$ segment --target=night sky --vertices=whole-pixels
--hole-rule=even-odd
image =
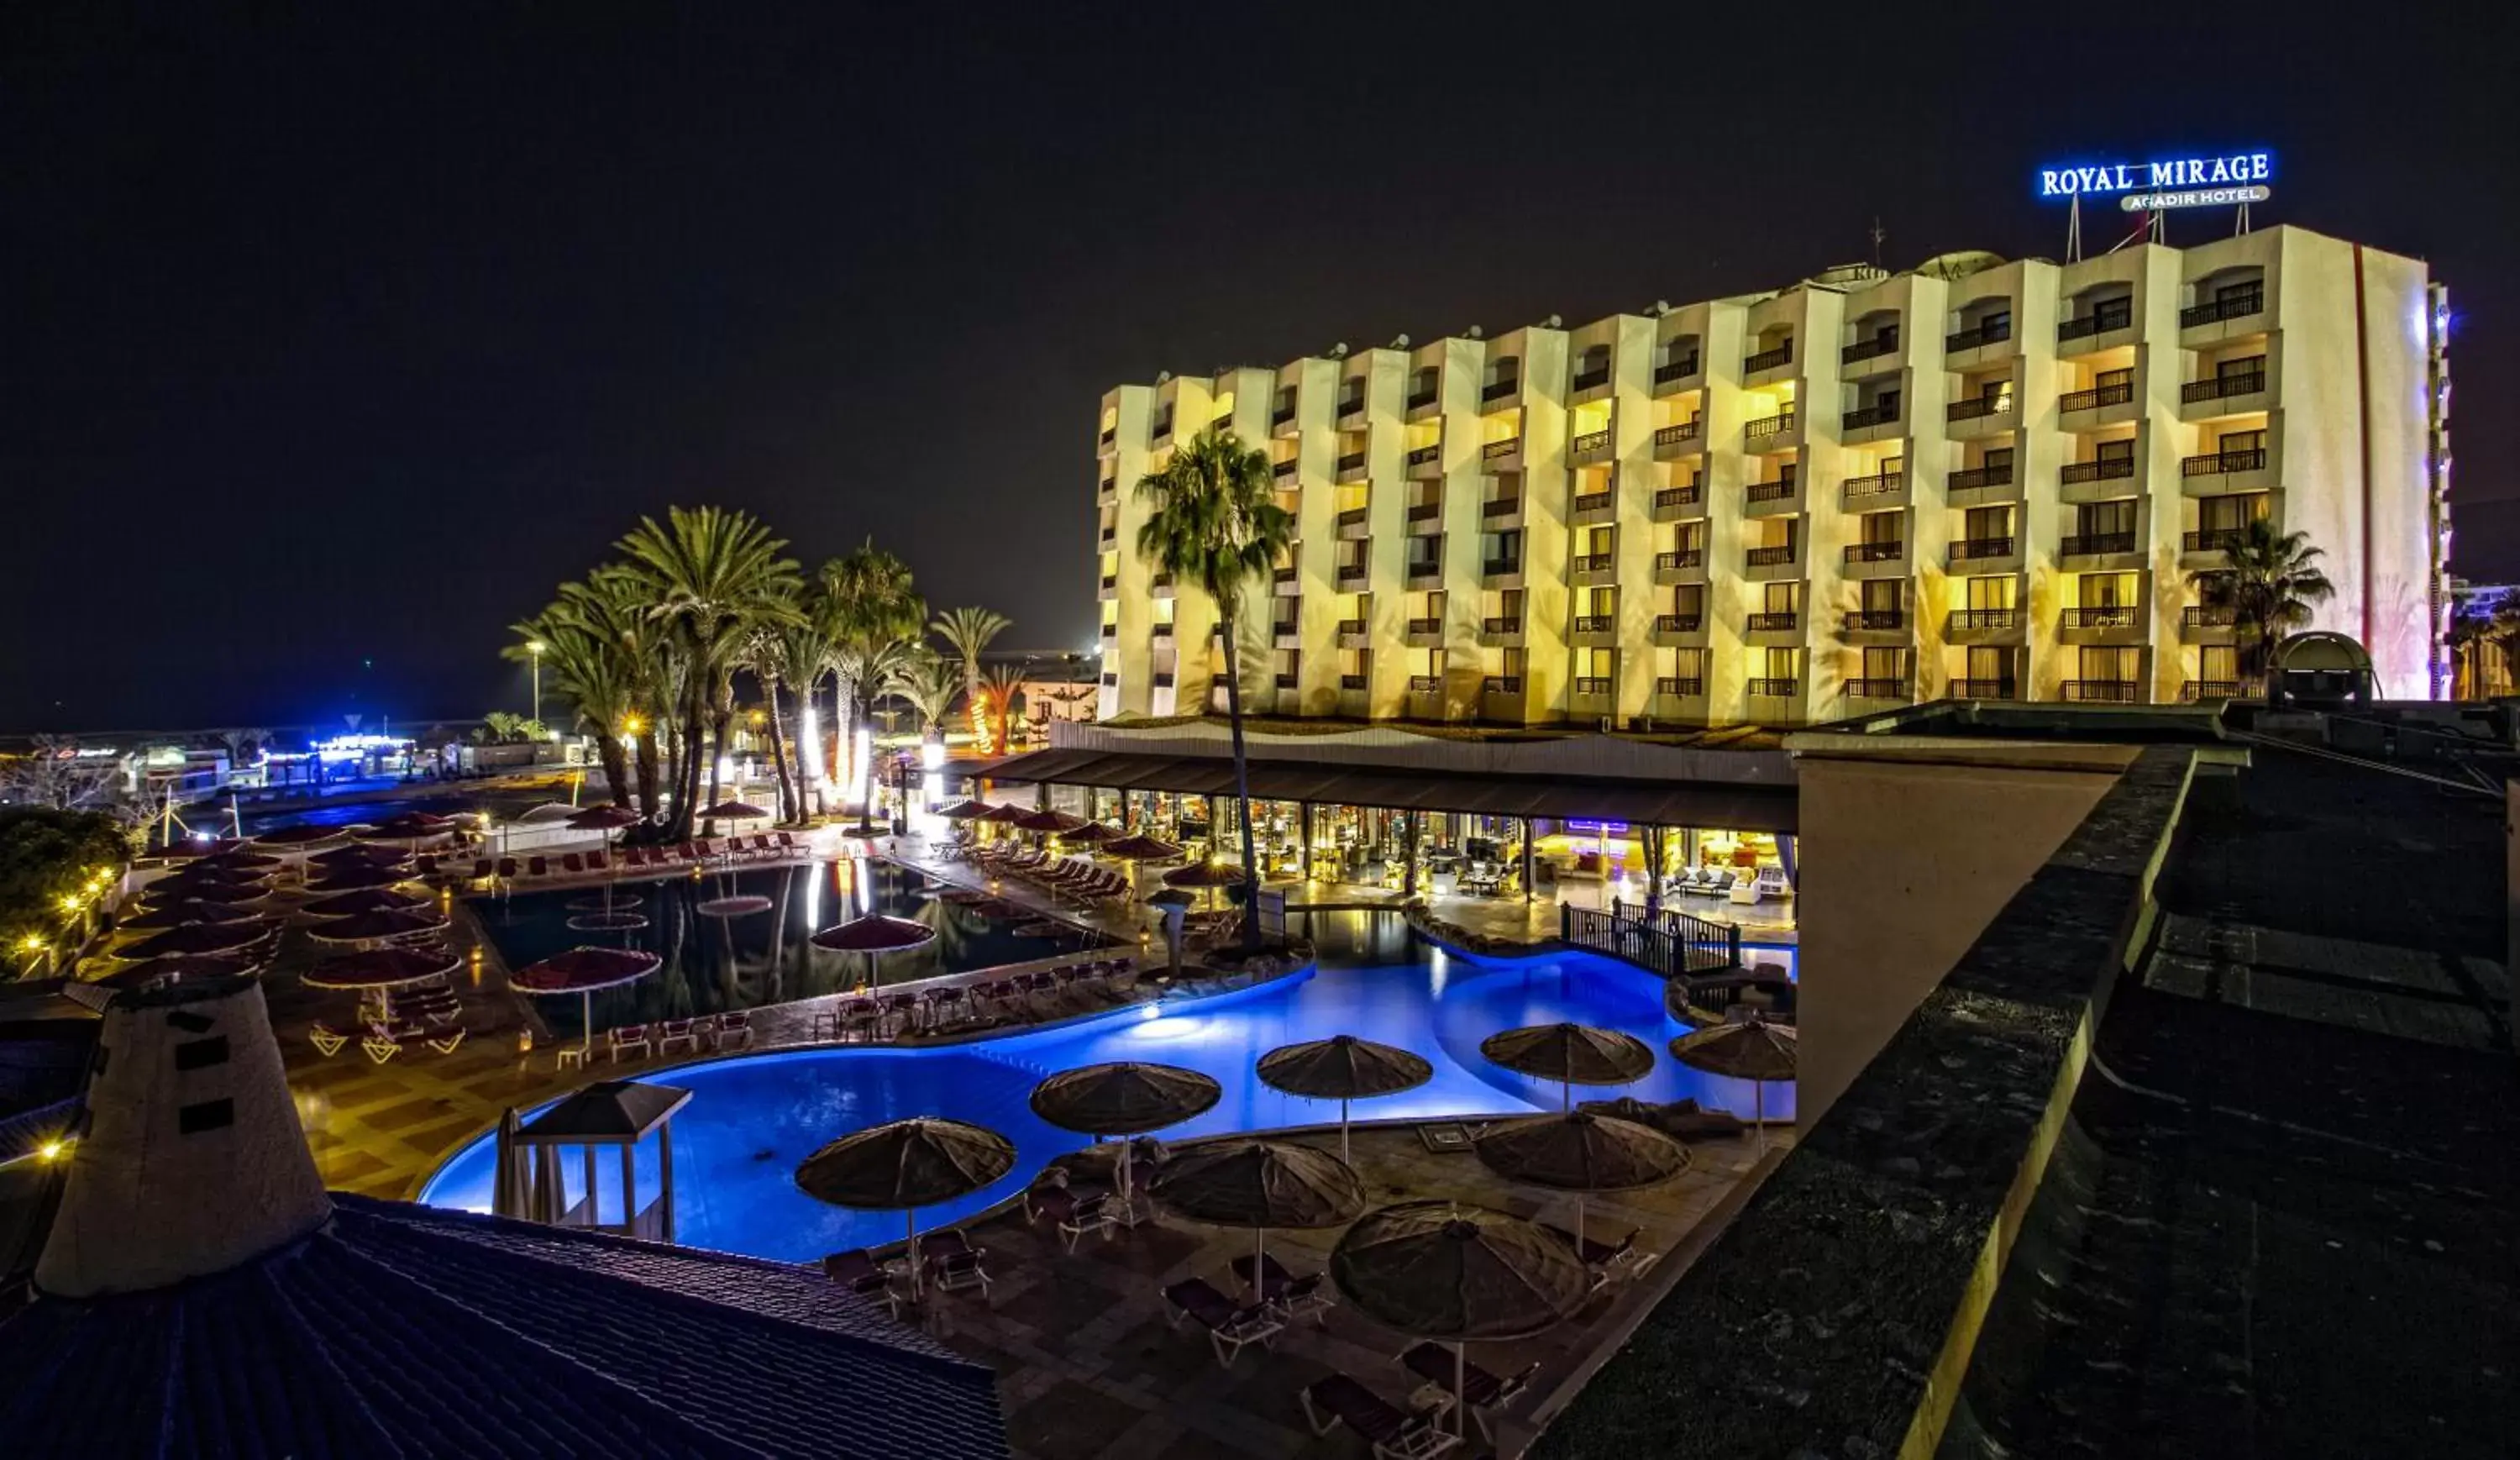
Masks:
[[[607,7],[302,6],[315,20],[223,23],[191,13],[243,7],[80,5],[0,15],[0,732],[472,716],[524,699],[503,633],[646,511],[711,500],[763,514],[809,563],[872,535],[909,558],[931,603],[987,602],[1016,618],[1008,646],[1081,649],[1091,633],[1093,435],[1098,395],[1112,383],[1414,339],[1767,288],[1870,251],[1877,215],[1892,267],[1960,247],[2060,257],[2065,214],[2029,196],[2038,165],[2271,146],[2277,198],[2256,214],[2427,257],[2453,292],[2459,495],[2509,498],[2520,427],[2487,406],[2520,390],[2513,245],[2520,207],[2512,21],[2419,21],[2417,7],[2107,6],[1881,8],[1837,26],[1807,7],[1646,8],[1522,7],[1493,25],[1461,7],[1231,7],[929,6],[704,7],[666,21]],[[2520,574],[2520,513],[2499,511],[2459,540],[2462,571]],[[2203,242],[2230,226],[2223,213],[2173,217],[2172,242]]]

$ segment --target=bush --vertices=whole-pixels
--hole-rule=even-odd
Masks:
[[[118,870],[128,861],[130,846],[123,830],[112,816],[96,812],[0,807],[0,936],[12,947],[29,935],[51,937],[60,926],[59,900],[79,890],[92,871],[100,866]]]

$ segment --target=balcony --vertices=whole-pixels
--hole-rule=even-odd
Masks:
[[[2076,485],[2111,480],[2132,479],[2137,476],[2138,458],[2128,455],[2063,464],[2059,470],[2059,485]]]
[[[1956,505],[1967,505],[1980,502],[2014,499],[2019,495],[2013,464],[2008,463],[1953,471],[1947,475],[1947,490]]]
[[[1112,670],[1106,670],[1101,676],[1102,685],[1115,687],[1119,681],[1119,676],[1117,672]]]
[[[1366,479],[1368,473],[1368,453],[1361,451],[1339,455],[1336,459],[1334,479],[1339,483],[1348,484]]]
[[[1105,621],[1100,625],[1100,636],[1105,639],[1116,639],[1118,631],[1117,622]]]
[[[1752,570],[1789,568],[1797,563],[1798,545],[1793,543],[1779,545],[1752,547],[1746,550],[1744,557],[1745,569]]]
[[[1894,701],[1905,701],[1912,698],[1909,680],[1905,676],[1892,678],[1854,678],[1844,682],[1845,694],[1852,699]]]
[[[1403,572],[1404,587],[1411,589],[1430,589],[1440,587],[1443,570],[1442,558],[1438,555],[1434,557],[1412,556],[1405,561]]]
[[[1614,680],[1605,676],[1579,676],[1572,680],[1572,693],[1578,700],[1597,700],[1605,699],[1614,693],[1615,685]]]
[[[1700,357],[1695,351],[1684,357],[1667,361],[1655,368],[1652,379],[1655,386],[1666,387],[1693,378],[1700,374]]]
[[[2018,698],[2018,688],[2015,680],[2008,678],[1960,678],[1951,682],[1951,696],[1959,699],[2011,701]]]
[[[2024,615],[2019,609],[1975,609],[1953,611],[1946,619],[1946,636],[1954,642],[1980,642],[2001,637],[2017,637],[2024,626]]]
[[[2056,337],[2059,346],[2092,340],[2097,337],[2132,328],[2134,323],[2131,300],[2120,300],[2111,305],[2097,306],[2092,314],[2069,319],[2059,324]]]
[[[1098,439],[1098,453],[1107,454],[1115,450],[1118,436],[1116,428],[1104,428],[1100,433]]]
[[[1520,470],[1522,441],[1518,435],[1485,443],[1481,449],[1481,463],[1483,471],[1490,474]]]
[[[2063,559],[2093,558],[2132,554],[2138,551],[2138,536],[2134,530],[2067,535],[2061,540],[2059,551]]]
[[[1615,514],[1616,499],[1614,491],[1606,491],[1579,494],[1570,499],[1572,522],[1578,525],[1609,521]]]
[[[2066,608],[2060,612],[2058,628],[2060,643],[2113,643],[2139,642],[2143,633],[2143,610],[2135,605],[2104,607]]]
[[[1117,482],[1116,477],[1106,476],[1099,479],[1097,487],[1097,506],[1109,506],[1116,505],[1118,499]]]
[[[1172,410],[1168,408],[1151,420],[1149,431],[1150,444],[1160,445],[1168,441],[1173,432],[1174,419]]]
[[[1611,454],[1612,432],[1605,430],[1582,433],[1571,438],[1568,448],[1568,463],[1573,466],[1593,465],[1607,460]]]
[[[1576,555],[1571,562],[1570,583],[1577,586],[1606,585],[1615,575],[1616,555],[1607,553]]]
[[[1577,616],[1572,620],[1571,629],[1574,642],[1580,647],[1613,647],[1617,633],[1616,616],[1607,615],[1586,615]]]
[[[1849,365],[1892,355],[1897,352],[1900,341],[1896,327],[1881,333],[1868,340],[1860,341],[1841,349],[1841,365]]]
[[[1686,485],[1657,489],[1652,504],[1655,521],[1671,521],[1686,517],[1703,515],[1691,510],[1703,507],[1704,491],[1701,482],[1693,481]]]
[[[1298,686],[1298,676],[1290,672],[1276,672],[1273,677],[1274,687],[1280,690],[1295,690]]]
[[[2223,414],[2236,414],[2243,409],[2263,409],[2262,405],[2240,406],[2232,403],[2263,395],[2268,388],[2269,378],[2263,367],[2255,369],[2214,376],[2184,384],[2182,388],[2182,418],[2193,420]]]
[[[1570,388],[1571,392],[1578,393],[1606,387],[1610,383],[1611,369],[1607,363],[1591,369],[1579,371],[1573,375]]]
[[[1115,527],[1106,526],[1102,528],[1099,535],[1099,543],[1101,548],[1107,551],[1115,548],[1117,541],[1117,532]]]
[[[2135,681],[2113,680],[2067,680],[2061,684],[2061,698],[2068,703],[2140,704],[2140,686]]]
[[[1485,676],[1482,680],[1482,693],[1488,695],[1518,695],[1522,693],[1523,681],[1520,675],[1503,675],[1499,676]]]
[[[1336,569],[1335,581],[1344,590],[1352,589],[1365,583],[1370,572],[1366,563],[1339,564]]]
[[[2058,408],[2060,415],[2098,410],[2110,406],[2131,404],[2136,399],[2133,381],[2108,383],[2089,389],[2065,392],[2058,397]]]
[[[1233,429],[1233,419],[1231,411],[1213,417],[1208,430],[1212,433],[1219,434],[1231,433]]]
[[[2012,339],[2011,319],[2007,315],[1990,319],[1974,327],[1949,334],[1945,338],[1946,353],[1957,353],[1983,348],[1989,345],[2006,342]]]
[[[1406,410],[1413,412],[1427,409],[1437,404],[1439,399],[1439,389],[1431,387],[1411,392],[1406,399]]]
[[[1654,580],[1656,584],[1701,581],[1705,578],[1705,555],[1702,549],[1692,548],[1656,554],[1653,567]]]
[[[1789,439],[1797,423],[1797,411],[1789,406],[1778,414],[1745,422],[1744,430],[1745,446],[1752,450],[1776,448],[1790,444]]]
[[[1520,562],[1518,558],[1485,560],[1481,565],[1482,578],[1493,579],[1510,577],[1518,577],[1522,570]]]
[[[1100,577],[1099,596],[1105,599],[1117,596],[1118,578],[1115,574],[1106,574]]]
[[[1151,681],[1154,688],[1167,689],[1174,687],[1176,680],[1175,674],[1171,671],[1156,671],[1151,676]]]
[[[1798,495],[1800,484],[1798,475],[1766,481],[1754,481],[1747,484],[1744,493],[1745,504],[1751,506],[1768,505],[1788,502]]]
[[[1884,572],[1866,570],[1887,569],[1903,572],[1907,555],[1905,539],[1887,540],[1862,541],[1845,545],[1842,560],[1850,577],[1880,577]]]
[[[1270,626],[1273,645],[1278,648],[1290,650],[1300,648],[1300,627],[1298,621],[1292,618],[1273,618]]]
[[[1485,500],[1481,505],[1481,516],[1484,524],[1494,528],[1505,529],[1518,525],[1522,508],[1522,498],[1518,493],[1510,496],[1502,496]]]
[[[1856,408],[1843,413],[1841,420],[1841,432],[1852,433],[1896,424],[1901,420],[1900,404],[1896,401]]]
[[[2179,326],[2183,331],[2246,318],[2262,313],[2266,304],[2263,286],[2226,297],[2183,308],[2180,311]]]
[[[1407,621],[1404,634],[1404,642],[1411,647],[1440,647],[1443,626],[1440,617],[1417,617]]]
[[[1341,648],[1370,648],[1367,621],[1361,617],[1338,620],[1334,626],[1335,644]]]
[[[2190,680],[2182,681],[2181,697],[2183,703],[2196,703],[2213,700],[2226,700],[2239,697],[2243,691],[2239,682],[2230,680]]]
[[[1441,693],[1443,686],[1442,677],[1438,675],[1412,674],[1408,679],[1408,692],[1414,695],[1433,695]]]
[[[1655,681],[1655,693],[1659,696],[1676,699],[1700,699],[1706,694],[1703,677],[1658,677]]]
[[[1442,446],[1438,443],[1411,449],[1405,455],[1405,474],[1411,478],[1425,479],[1440,477],[1442,473]]]
[[[1887,500],[1903,497],[1907,488],[1907,475],[1903,465],[1872,475],[1846,479],[1841,485],[1841,504],[1851,509],[1888,505]]]
[[[1516,375],[1490,382],[1482,387],[1480,398],[1483,405],[1489,405],[1509,399],[1519,393],[1521,383]]]
[[[1277,429],[1293,423],[1296,416],[1296,409],[1293,403],[1289,402],[1275,407],[1271,415],[1270,424],[1273,431]]]
[[[1273,463],[1271,468],[1273,479],[1281,480],[1296,476],[1299,466],[1298,460],[1292,456]]]
[[[1955,566],[2016,559],[2019,554],[2019,541],[2014,535],[1953,540],[1950,547],[1949,560]]]
[[[1694,453],[1703,446],[1703,419],[1694,417],[1688,421],[1656,429],[1653,437],[1655,459],[1670,459]]]
[[[1857,634],[1905,633],[1909,625],[1909,616],[1904,609],[1850,611],[1845,616],[1843,626],[1844,633]]]
[[[1342,692],[1362,692],[1368,688],[1368,676],[1364,674],[1342,673],[1339,680],[1339,687]]]
[[[2236,637],[2236,613],[2232,608],[2191,605],[2181,610],[2180,635],[2183,642],[2206,643],[2231,643]]]
[[[1362,391],[1353,393],[1345,393],[1338,399],[1335,414],[1343,424],[1348,418],[1363,416],[1367,409],[1367,401]]]
[[[1483,646],[1496,647],[1513,647],[1522,644],[1524,632],[1522,619],[1518,616],[1488,616],[1481,621],[1480,641]]]
[[[1161,640],[1170,640],[1174,637],[1175,629],[1175,624],[1170,622],[1161,622],[1150,625],[1149,634],[1152,639]]]
[[[1692,639],[1706,632],[1703,614],[1661,614],[1654,618],[1653,635],[1658,644]]]
[[[1340,537],[1352,540],[1363,539],[1369,535],[1367,531],[1370,510],[1364,506],[1339,511],[1334,520]]]
[[[1744,358],[1742,369],[1745,376],[1789,366],[1795,357],[1791,340],[1774,348],[1750,354]]]
[[[1751,698],[1766,699],[1791,699],[1800,693],[1800,681],[1795,678],[1759,677],[1747,679],[1746,692]]]
[[[1440,531],[1440,525],[1430,526],[1426,525],[1439,525],[1442,510],[1440,500],[1410,503],[1406,511],[1406,520],[1413,531]]]
[[[1798,633],[1800,628],[1800,614],[1796,611],[1751,613],[1745,616],[1743,625],[1745,633],[1758,634],[1776,634]]]
[[[2008,391],[2003,393],[1966,397],[1950,402],[1946,407],[1947,423],[1959,423],[1986,420],[2009,416],[2013,409],[2013,400]]]
[[[2269,453],[2264,447],[2219,451],[2182,457],[2181,465],[2182,479],[2230,476],[2264,471],[2269,463]],[[2216,483],[2208,489],[2218,492],[2225,489]]]
[[[1273,570],[1273,592],[1279,596],[1292,597],[1299,593],[1298,570],[1292,567],[1282,567]]]
[[[2190,555],[2227,553],[2238,546],[2245,536],[2245,528],[2217,528],[2183,532],[2182,536],[2182,553]]]

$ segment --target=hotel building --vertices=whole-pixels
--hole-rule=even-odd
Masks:
[[[1192,713],[1207,707],[1224,655],[1215,603],[1157,574],[1133,549],[1146,510],[1133,485],[1197,432],[1216,426],[1267,451],[1298,539],[1272,578],[1250,589],[1237,645],[1247,708],[1279,715],[1523,724],[1805,724],[1945,697],[2048,702],[2175,702],[2231,694],[2238,676],[2233,627],[2188,582],[2252,519],[2309,533],[2337,591],[2316,621],[2362,641],[2388,697],[2435,697],[2448,538],[2446,305],[2424,263],[2288,226],[2183,249],[2148,244],[2068,263],[1947,253],[1905,273],[1847,266],[1779,290],[1559,327],[1557,322],[1114,388],[1101,401],[1097,479],[1102,716]]]

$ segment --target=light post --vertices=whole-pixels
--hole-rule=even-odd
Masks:
[[[531,666],[532,702],[530,717],[537,724],[541,723],[540,707],[539,674],[540,662],[546,648],[545,642],[535,638],[528,641],[526,647]]]

